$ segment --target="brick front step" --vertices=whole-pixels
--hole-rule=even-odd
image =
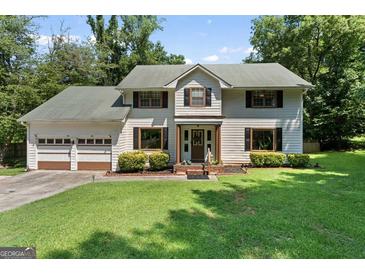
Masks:
[[[186,171],[186,175],[207,175],[204,173],[206,173],[205,171],[201,169],[202,170],[198,170],[194,169],[195,170],[188,170]]]
[[[184,175],[189,173],[190,174],[198,175],[200,174],[204,174],[204,167],[205,166],[196,164],[194,165],[181,165],[177,164],[179,165],[174,165],[173,172],[178,175]],[[223,173],[224,169],[223,170],[223,165],[211,165],[210,168],[210,175],[219,174]],[[205,171],[208,171],[208,167],[205,167]]]

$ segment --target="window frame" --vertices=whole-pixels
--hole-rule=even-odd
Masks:
[[[153,91],[138,91],[138,108],[147,109],[154,109],[163,108],[163,92],[154,90],[156,91],[151,90]],[[160,105],[158,106],[151,106],[152,98],[149,98],[149,106],[142,106],[141,103],[141,98],[142,93],[146,93],[148,94],[155,93],[159,93],[160,97]]]
[[[163,145],[164,140],[163,127],[142,127],[138,128],[138,148],[139,150],[148,151],[163,151],[164,143]],[[156,129],[160,130],[160,134],[161,138],[160,143],[160,148],[143,148],[141,147],[142,141],[142,133],[141,135],[142,130],[158,130]]]
[[[276,90],[252,90],[251,93],[251,108],[277,108],[278,102],[278,91]],[[272,106],[261,106],[255,105],[254,100],[255,95],[254,93],[256,92],[273,92],[274,94],[274,105]]]
[[[89,138],[85,137],[87,138],[77,138],[77,146],[111,146],[112,144],[112,138],[106,137],[99,137]],[[96,144],[96,139],[100,140],[101,138],[102,142],[101,144]],[[89,144],[88,145],[87,140],[91,140],[92,139],[95,141],[91,144]],[[106,140],[110,140],[110,144],[106,144],[105,141]],[[79,143],[79,140],[84,140],[84,143]]]
[[[190,95],[189,103],[189,107],[205,107],[206,105],[206,88],[202,87],[190,87],[189,90],[189,97]],[[203,91],[203,104],[201,105],[193,105],[193,100],[192,100],[193,98],[192,93],[193,89],[202,89]]]
[[[62,137],[40,137],[42,138],[37,138],[37,140],[36,142],[38,146],[70,146],[72,145],[72,141],[71,138],[67,137],[66,138]],[[65,143],[64,141],[65,139],[70,140],[70,143]],[[60,140],[61,138],[62,142],[60,143],[56,143],[56,140]],[[48,143],[47,139],[48,140],[53,140],[53,143]],[[39,140],[44,140],[44,143],[40,143]]]
[[[277,151],[277,137],[276,128],[251,128],[250,131],[250,151],[255,152],[273,152]],[[273,149],[271,150],[261,150],[253,149],[253,131],[272,131],[273,133]]]

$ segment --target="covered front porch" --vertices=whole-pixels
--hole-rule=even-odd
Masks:
[[[211,153],[211,161],[215,161],[217,163],[221,163],[221,125],[219,122],[203,123],[186,123],[181,122],[176,125],[176,164],[185,163],[204,163],[207,159],[208,151],[212,152]]]

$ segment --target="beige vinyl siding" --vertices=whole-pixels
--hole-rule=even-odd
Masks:
[[[170,161],[173,162],[175,161],[175,138],[176,126],[174,120],[174,90],[172,89],[168,91],[168,108],[147,109],[141,108],[134,108],[132,107],[128,115],[125,123],[122,128],[118,143],[117,149],[119,153],[126,151],[133,151],[133,127],[154,127],[159,128],[164,127],[168,127],[168,151],[170,155]],[[125,104],[133,104],[133,91],[128,91],[124,96]]]
[[[179,80],[176,88],[175,99],[175,115],[208,115],[221,115],[221,90],[219,81],[214,78],[198,68],[191,73]],[[211,107],[184,107],[184,89],[193,87],[203,87],[212,89],[211,94]]]
[[[246,108],[245,95],[245,90],[223,90],[223,114],[225,117],[222,124],[222,149],[222,159],[224,163],[234,163],[249,162],[249,152],[245,151],[244,128],[282,128],[282,144],[283,152],[288,153],[302,153],[302,90],[284,90],[283,95],[283,108],[270,109],[266,108],[262,109],[258,108]]]

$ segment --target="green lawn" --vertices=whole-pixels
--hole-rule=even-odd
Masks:
[[[322,169],[250,169],[248,175],[220,177],[220,183],[206,182],[141,182],[89,184],[41,201],[4,213],[0,214],[0,246],[36,246],[38,256],[42,258],[365,258],[365,150],[355,152],[323,153],[312,156],[313,162],[319,162]]]
[[[24,172],[25,172],[25,168],[23,167],[8,167],[6,168],[0,168],[0,176],[12,176],[20,174]]]

